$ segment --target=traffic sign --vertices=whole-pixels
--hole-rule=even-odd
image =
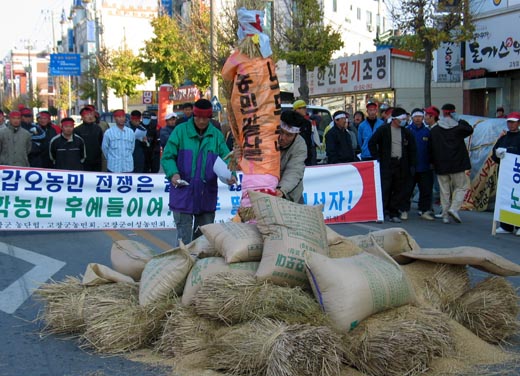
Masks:
[[[50,54],[49,75],[54,76],[81,76],[81,61],[80,54],[68,53],[56,53],[56,54]]]
[[[213,96],[211,100],[212,106],[213,113],[214,112],[221,112],[222,110],[222,106],[217,97],[215,96]]]

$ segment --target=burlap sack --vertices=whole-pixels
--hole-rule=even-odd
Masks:
[[[340,331],[347,331],[353,329],[364,319],[375,313],[394,307],[398,307],[415,301],[415,296],[412,286],[398,264],[382,250],[366,252],[350,257],[333,259],[316,253],[307,252],[305,256],[307,274],[316,298],[324,310],[329,316],[334,327]]]
[[[304,253],[309,252],[315,252],[326,256],[328,252],[327,236],[322,211],[322,206],[310,206],[294,203],[287,200],[262,193],[248,190],[257,222],[257,227],[264,237],[264,247],[261,261],[256,276],[258,280],[263,281],[267,280],[278,285],[298,286],[304,287],[309,285],[305,270],[305,264]]]
[[[192,267],[194,262],[191,256],[183,250],[179,248],[174,249],[153,257],[146,265],[143,271],[141,278],[139,294],[139,305],[146,305],[164,299],[173,294],[180,295],[183,291],[186,278]]]
[[[262,258],[263,240],[262,234],[258,230],[256,224],[242,223],[226,222],[224,223],[213,223],[201,227],[201,230],[208,240],[216,249],[219,254],[224,257],[227,263],[258,261]]]
[[[469,265],[478,269],[500,276],[516,276],[520,275],[520,265],[508,260],[501,256],[488,250],[482,248],[469,246],[462,246],[450,248],[424,248],[410,252],[402,253],[401,256],[411,259],[417,259],[440,263],[463,265]]]
[[[111,249],[111,258],[112,268],[121,273],[132,277],[135,281],[139,281],[143,270],[146,264],[155,254],[151,248],[142,243],[132,240],[120,240],[114,242]]]
[[[116,282],[131,283],[136,283],[132,278],[128,276],[118,272],[104,265],[96,263],[89,263],[82,279],[82,284],[86,286],[93,286]]]
[[[199,259],[210,257],[215,257],[220,256],[216,249],[203,234],[196,239],[186,245],[181,240],[180,244],[180,248],[192,256]]]
[[[182,297],[181,303],[186,306],[190,305],[203,282],[205,280],[210,276],[221,272],[244,273],[254,275],[258,268],[259,262],[248,262],[227,264],[223,257],[211,257],[202,259],[196,261],[187,278]]]
[[[398,263],[403,264],[410,262],[411,261],[407,258],[399,256],[402,253],[421,249],[420,247],[410,234],[405,229],[398,227],[394,228],[390,228],[371,232],[366,235],[361,235],[346,237],[365,250],[373,249],[373,242],[375,241],[379,247],[380,247],[397,261]]]

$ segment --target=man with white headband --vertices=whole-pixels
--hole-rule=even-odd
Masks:
[[[306,126],[306,119],[301,115],[295,111],[290,110],[282,112],[281,117],[280,132],[278,141],[278,145],[281,153],[280,174],[280,180],[276,190],[277,196],[282,197],[294,202],[303,203],[303,179],[305,168],[305,161],[307,157],[307,146],[305,141],[300,134],[300,129]]]
[[[327,133],[325,140],[326,144],[327,164],[346,163],[358,161],[358,159],[355,154],[355,147],[352,141],[353,136],[348,130],[348,113],[340,110],[335,112],[333,115],[333,125]]]
[[[416,146],[415,139],[411,132],[405,127],[407,123],[407,112],[402,108],[397,107],[392,110],[391,122],[380,126],[371,137],[368,143],[370,154],[376,158],[380,164],[381,183],[383,198],[383,207],[385,215],[385,220],[396,223],[401,223],[399,212],[404,210],[408,196],[407,184],[414,173],[416,162]]]
[[[415,172],[410,181],[407,204],[404,211],[401,214],[401,219],[407,219],[410,208],[410,203],[416,184],[419,192],[418,208],[421,218],[430,221],[435,219],[432,213],[432,202],[434,178],[429,151],[430,129],[424,124],[424,113],[422,109],[416,108],[411,113],[412,122],[406,127],[414,136],[417,148],[417,162],[415,168]]]

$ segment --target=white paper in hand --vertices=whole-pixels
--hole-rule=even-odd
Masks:
[[[228,180],[232,178],[232,173],[228,168],[225,162],[219,157],[218,157],[214,164],[213,169],[215,173],[224,184],[228,184]]]
[[[134,133],[135,133],[135,139],[139,141],[142,141],[146,136],[147,132],[148,131],[137,128]]]

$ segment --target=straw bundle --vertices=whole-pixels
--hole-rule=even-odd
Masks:
[[[303,375],[315,376],[338,375],[343,353],[340,336],[327,327],[315,327],[307,325],[288,325],[282,322],[268,319],[261,319],[225,329],[217,335],[210,357],[211,367],[216,370],[222,370],[232,375],[305,376]]]
[[[414,287],[420,305],[434,308],[449,313],[452,302],[457,299],[470,289],[470,281],[466,266],[443,264],[418,260],[406,265],[401,265],[401,267]]]
[[[221,327],[219,323],[199,316],[194,312],[192,308],[180,305],[175,305],[173,309],[167,312],[162,334],[159,339],[155,344],[155,350],[164,354],[178,357],[206,350],[213,339],[213,335],[217,329]]]
[[[242,53],[246,55],[251,58],[258,57],[262,57],[258,43],[253,36],[246,36],[243,40],[239,41],[238,46],[238,50]],[[245,8],[249,10],[261,10],[265,8],[266,2],[265,0],[237,0],[236,5],[237,9],[241,8]]]
[[[86,329],[81,338],[80,347],[93,349],[97,352],[112,354],[121,353],[137,349],[149,344],[160,333],[161,323],[167,310],[171,308],[173,301],[167,299],[157,303],[144,306],[139,305],[138,286],[127,284],[118,283],[101,286],[88,294],[85,300],[84,313]]]
[[[81,285],[81,279],[75,277],[67,276],[64,281],[48,283],[41,285],[39,289],[35,291],[35,298],[45,304],[44,310],[38,314],[37,320],[44,322],[43,334],[79,334],[84,330],[85,324],[82,311],[87,288]]]
[[[323,325],[327,323],[327,318],[312,295],[305,292],[300,288],[291,288],[274,285],[267,282],[258,283],[252,275],[234,273],[220,273],[206,279],[194,299],[194,307],[197,314],[208,318],[221,320],[229,325],[261,318],[273,318],[291,324],[298,324]]]
[[[520,327],[517,317],[519,312],[518,299],[517,293],[515,289],[505,278],[499,277],[490,277],[477,284],[474,288],[467,292],[452,305],[452,317],[457,321],[469,329],[479,337],[490,343],[497,343],[506,342],[507,339],[517,333]]]
[[[434,356],[441,356],[453,347],[448,317],[436,310],[428,308],[419,308],[408,305],[395,309],[388,310],[372,316],[360,323],[357,328],[345,335],[346,358],[349,363],[368,375],[387,376],[417,375],[426,371]]]
[[[431,277],[426,279],[425,284],[424,296],[430,303],[433,307],[437,308],[446,313],[451,314],[450,309],[451,303],[462,296],[466,292],[470,289],[470,279],[465,266],[442,264],[437,264]]]

